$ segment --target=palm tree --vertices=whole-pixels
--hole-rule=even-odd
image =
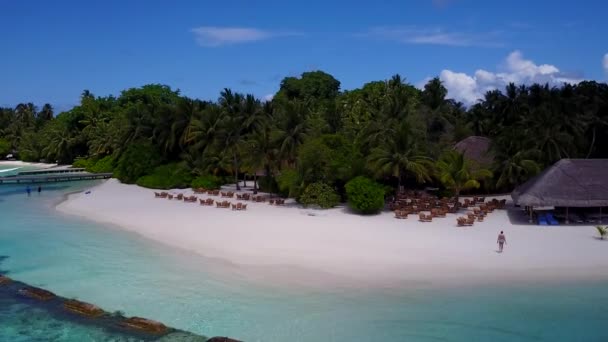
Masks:
[[[68,163],[72,161],[71,146],[73,140],[72,133],[67,126],[62,122],[49,129],[48,134],[48,144],[42,151],[48,160],[58,161],[60,163]]]
[[[398,190],[400,190],[402,181],[406,175],[413,175],[417,181],[422,183],[430,180],[431,159],[421,154],[415,143],[414,137],[408,124],[404,122],[395,129],[391,131],[389,136],[381,142],[379,146],[372,149],[368,159],[368,164],[371,170],[379,177],[389,175],[397,178],[398,184]]]
[[[601,226],[596,226],[596,231],[597,229],[599,236],[600,234],[600,239],[603,240],[608,233],[608,231],[607,227]]]
[[[53,119],[53,109],[51,105],[47,103],[45,104],[44,104],[41,110],[38,114],[38,118],[43,121],[48,121],[52,119]]]
[[[224,120],[224,113],[218,105],[210,105],[204,109],[200,116],[191,121],[187,129],[186,142],[187,145],[192,145],[195,149],[203,152],[207,147],[211,146],[216,139],[221,128],[222,123]]]
[[[461,191],[480,187],[479,181],[492,176],[491,171],[481,168],[475,168],[471,161],[465,158],[463,154],[455,150],[449,150],[444,152],[440,158],[435,164],[436,172],[436,176],[446,188],[454,192],[456,198],[457,200],[461,192]]]
[[[540,172],[541,168],[537,161],[540,154],[538,150],[520,150],[509,156],[507,155],[498,155],[497,158],[498,162],[494,169],[497,174],[499,174],[496,184],[496,189],[502,189],[508,187],[512,187],[521,184],[527,180]]]
[[[246,166],[254,175],[254,189],[257,189],[257,172],[261,169],[263,169],[266,177],[270,176],[272,169],[277,157],[277,150],[271,139],[271,125],[267,125],[264,127],[260,127],[250,134],[248,138],[244,162]]]
[[[238,179],[242,152],[246,141],[243,134],[247,122],[246,117],[245,110],[251,110],[244,105],[248,104],[243,95],[238,93],[234,93],[229,89],[225,89],[221,93],[219,101],[221,107],[225,113],[222,124],[222,128],[218,137],[218,145],[223,147],[223,152],[232,158],[232,169],[235,179],[236,189],[240,191],[240,187]]]
[[[279,126],[277,130],[273,133],[274,139],[279,144],[279,153],[282,161],[286,161],[288,165],[292,166],[295,162],[298,147],[302,144],[307,136],[308,130],[308,125],[306,118],[309,109],[301,102],[295,100],[286,102],[280,104],[279,109],[280,113],[278,118]]]

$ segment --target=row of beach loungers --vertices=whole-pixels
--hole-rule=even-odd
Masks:
[[[475,197],[472,199],[466,199],[462,202],[457,201],[453,198],[445,198],[439,199],[430,195],[429,194],[409,193],[399,195],[396,200],[391,204],[397,219],[405,219],[412,214],[417,214],[420,222],[432,222],[433,218],[441,218],[446,217],[448,213],[457,213],[461,209],[472,209],[466,216],[457,218],[457,226],[469,226],[473,225],[475,221],[482,222],[488,213],[496,209],[504,209],[506,205],[506,200],[500,200],[494,199],[490,201],[486,202],[484,197]]]
[[[156,198],[163,198],[171,200],[175,199],[186,202],[195,202],[199,200],[201,205],[212,206],[215,202],[218,208],[230,207],[231,203],[226,201],[220,202],[210,198],[208,199],[199,199],[195,196],[186,196],[180,193],[176,195],[166,192],[154,192]],[[267,201],[271,205],[285,205],[285,199],[269,199],[265,196],[259,195],[258,196],[249,194],[236,194],[236,198],[239,200],[249,201],[250,200],[254,202],[263,203]],[[218,195],[224,198],[234,198],[235,193],[231,192],[227,192],[213,191],[209,190],[207,194],[211,193],[215,194],[217,192]],[[247,204],[241,204],[242,210],[246,210]],[[194,193],[203,193],[199,188]],[[235,210],[241,210],[236,207]],[[224,205],[228,203],[227,207]]]

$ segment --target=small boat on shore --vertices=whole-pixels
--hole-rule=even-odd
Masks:
[[[206,341],[209,342],[241,342],[241,341],[233,339],[226,337],[214,337]]]
[[[97,306],[92,304],[71,299],[64,302],[64,308],[70,312],[84,316],[93,318],[98,317],[104,314],[106,312]]]
[[[167,332],[168,328],[163,324],[159,322],[139,317],[131,317],[119,323],[121,327],[133,329],[152,334],[163,334]]]
[[[40,288],[34,287],[27,287],[20,289],[18,292],[19,294],[30,298],[35,299],[42,301],[47,301],[52,299],[56,297],[57,296],[53,293],[49,291]]]

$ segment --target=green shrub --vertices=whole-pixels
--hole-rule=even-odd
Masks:
[[[161,158],[160,154],[150,142],[141,142],[132,144],[131,144],[122,155],[118,161],[114,176],[124,183],[130,184],[134,183],[141,177],[152,172],[157,165],[161,164]]]
[[[301,182],[300,177],[297,171],[292,169],[287,169],[282,171],[276,178],[276,180],[279,191],[283,196],[295,198],[299,197],[301,191],[300,186]]]
[[[173,163],[156,167],[151,174],[143,176],[137,179],[137,185],[148,188],[158,189],[162,189],[185,188],[189,187],[192,181],[192,175],[185,164],[186,163]]]
[[[364,214],[373,214],[378,212],[383,208],[385,203],[384,200],[385,193],[383,185],[379,184],[372,180],[362,176],[359,176],[348,182],[345,187],[349,206],[355,211]]]
[[[109,173],[114,171],[115,163],[115,159],[111,156],[107,156],[105,157],[100,159],[90,165],[87,171],[95,173]]]
[[[338,204],[340,200],[339,196],[333,188],[326,184],[317,182],[319,183],[313,183],[307,186],[302,195],[300,196],[299,201],[306,206],[312,205],[316,205],[324,209],[332,208]]]
[[[195,178],[191,183],[191,187],[195,189],[197,188],[212,189],[218,189],[222,185],[222,181],[219,177],[212,175],[203,175]]]
[[[11,151],[11,146],[10,142],[5,139],[0,138],[0,159],[4,159],[8,153],[9,154]]]
[[[94,162],[90,159],[82,158],[76,158],[72,164],[72,167],[75,168],[83,168],[88,169],[93,163]]]

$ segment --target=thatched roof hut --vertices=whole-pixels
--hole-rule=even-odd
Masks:
[[[538,175],[515,189],[511,195],[515,203],[522,206],[546,207],[550,206],[559,207],[608,207],[608,159],[562,159],[555,164]]]
[[[491,140],[488,138],[480,136],[470,136],[457,143],[454,147],[454,149],[464,154],[465,158],[472,160],[478,164],[482,167],[487,168],[491,166],[494,160],[494,157],[490,150]]]

